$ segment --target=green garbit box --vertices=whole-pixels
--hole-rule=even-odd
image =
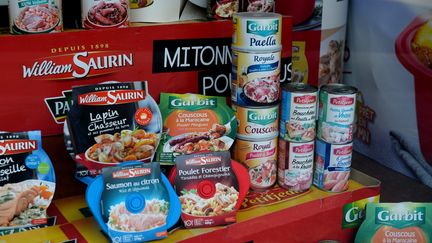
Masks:
[[[366,219],[360,227],[355,240],[355,243],[378,243],[409,242],[424,243],[432,241],[432,203],[415,203],[406,202],[402,203],[371,203],[366,206]]]

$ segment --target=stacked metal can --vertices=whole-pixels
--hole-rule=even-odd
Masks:
[[[353,127],[355,115],[356,99],[357,89],[351,86],[340,84],[329,84],[321,87],[319,94],[319,111],[317,129],[316,151],[314,177],[313,184],[321,189],[334,192],[341,192],[347,190],[352,156]]]
[[[233,19],[232,70],[231,95],[233,103],[233,108],[239,123],[233,154],[234,159],[244,164],[248,169],[251,180],[251,189],[258,191],[263,191],[273,186],[276,182],[277,166],[278,122],[280,87],[281,55],[281,26],[282,22],[281,15],[273,13],[257,13],[246,12],[234,14]]]
[[[309,189],[312,183],[314,156],[314,146],[316,122],[317,102],[318,89],[316,87],[302,83],[286,83],[283,88],[282,93],[279,146],[278,167],[278,184],[282,187],[292,191],[304,191]]]

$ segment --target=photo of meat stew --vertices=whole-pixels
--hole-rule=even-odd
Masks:
[[[126,161],[150,159],[154,153],[159,141],[158,135],[153,133],[147,133],[142,129],[138,129],[133,131],[129,130],[123,130],[119,133],[115,133],[114,135],[108,134],[102,134],[96,137],[95,138],[96,143],[86,151],[86,157],[92,161],[106,163],[117,163]]]
[[[93,6],[89,11],[87,17],[90,22],[96,25],[103,26],[113,26],[118,25],[124,22],[128,18],[127,11],[127,4],[126,0],[121,0],[118,2],[109,3],[104,1],[100,1],[97,5]]]
[[[23,9],[15,20],[15,25],[20,29],[27,32],[42,32],[51,30],[56,27],[59,22],[59,13],[58,9],[50,7],[46,4],[42,4],[36,6],[26,7]]]

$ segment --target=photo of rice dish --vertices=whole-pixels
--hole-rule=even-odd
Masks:
[[[168,214],[169,208],[169,203],[164,200],[153,199],[151,200],[146,200],[146,206],[141,212],[137,213],[132,213],[127,210],[124,202],[111,206],[109,214],[109,218],[108,223],[109,227],[115,230],[129,232],[140,232],[150,230],[154,228],[162,226],[166,224],[166,219]]]
[[[138,129],[133,131],[129,130],[123,130],[119,133],[115,133],[114,135],[108,134],[102,134],[94,138],[96,143],[86,151],[86,157],[91,160],[104,163],[116,163],[134,160],[142,160],[151,158],[155,151],[160,138],[158,134],[152,133],[148,133],[142,129]]]
[[[277,101],[279,97],[279,75],[276,75],[263,78],[258,78],[251,80],[244,85],[243,89],[244,95],[253,101],[260,103],[271,103]]]
[[[239,197],[239,193],[234,187],[230,187],[220,183],[215,183],[216,191],[213,197],[206,199],[200,197],[197,193],[196,189],[188,190],[182,190],[182,195],[179,197],[182,205],[182,212],[190,215],[197,216],[216,216],[231,212],[235,210],[235,206]]]
[[[36,219],[43,219],[47,218],[46,210],[52,200],[55,188],[55,183],[36,180],[27,180],[19,183],[9,184],[0,187],[0,227],[11,227],[29,225],[33,225],[32,221]]]

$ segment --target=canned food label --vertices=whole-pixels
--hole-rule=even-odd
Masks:
[[[240,105],[247,106],[262,106],[277,103],[279,97],[280,87],[280,64],[281,52],[260,53],[250,53],[235,51],[233,51],[233,66],[232,95],[233,101]]]
[[[281,18],[279,15],[275,15],[275,18],[255,19],[252,17],[248,18],[246,17],[234,16],[233,20],[234,26],[233,43],[233,47],[244,50],[273,50],[281,47],[281,25]]]
[[[278,170],[279,180],[279,184],[284,187],[288,187],[289,189],[297,191],[301,191],[309,189],[312,183],[313,166],[314,148],[314,140],[306,143],[291,143],[280,139],[279,142]]]
[[[59,32],[63,30],[63,26],[61,4],[61,0],[10,0],[9,3],[10,28],[10,32],[14,34],[23,34],[42,33]]]
[[[275,20],[266,22],[255,20],[248,20],[247,23],[247,33],[250,34],[254,34],[260,36],[265,37],[277,34],[279,30],[279,20]],[[249,42],[252,44],[253,41]]]
[[[282,97],[281,112],[281,116],[280,135],[285,139],[290,141],[303,142],[314,140],[315,136],[316,114],[317,96],[317,92],[309,93],[294,93],[286,91],[283,91]]]
[[[240,107],[234,105],[233,108],[239,122],[237,134],[238,137],[246,139],[260,139],[268,137],[273,137],[277,136],[278,132],[278,106],[268,108],[260,109]]]
[[[326,92],[320,92],[319,118],[318,121],[318,137],[329,143],[338,143],[336,144],[346,143],[352,141],[353,135],[353,125],[355,113],[356,94],[344,95],[340,95],[330,94]]]
[[[352,143],[341,145],[330,144],[320,140],[317,140],[316,145],[315,167],[314,176],[314,185],[322,189],[330,191],[337,192],[343,191],[347,189],[351,163],[352,157]]]
[[[129,23],[129,5],[128,0],[81,0],[82,8],[82,27],[87,29],[110,28],[127,27]]]
[[[266,141],[256,141],[256,142],[237,139],[235,143],[235,147],[234,156],[236,160],[244,164],[248,169],[250,177],[251,187],[254,189],[263,189],[271,187],[275,183],[276,179],[277,140],[277,136],[276,138]]]

